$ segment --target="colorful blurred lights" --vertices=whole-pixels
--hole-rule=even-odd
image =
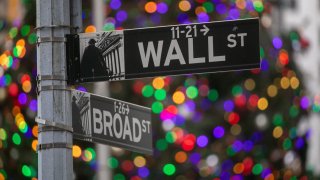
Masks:
[[[190,10],[191,9],[191,5],[189,1],[185,0],[181,0],[183,1],[180,1],[178,7],[179,5],[180,10],[185,12]]]
[[[175,156],[175,161],[179,163],[184,163],[187,159],[187,155],[184,151],[180,151],[176,153]]]
[[[73,145],[72,152],[73,157],[78,158],[81,156],[82,151],[80,147],[76,145]]]
[[[274,37],[272,41],[274,48],[278,49],[282,48],[283,43],[282,42],[281,38],[278,37]]]
[[[138,173],[140,177],[144,178],[148,177],[150,173],[148,168],[144,167],[142,167],[138,169]]]
[[[173,94],[172,98],[174,103],[178,104],[182,104],[185,100],[185,96],[183,92],[179,91],[177,91]]]
[[[157,4],[155,2],[151,1],[149,3],[148,1],[145,5],[145,10],[146,12],[151,14],[152,13],[153,13],[157,11]]]
[[[300,103],[301,108],[306,109],[310,106],[310,102],[308,98],[308,97],[305,96],[301,98]]]
[[[223,127],[219,126],[218,126],[214,128],[213,133],[214,137],[217,138],[222,138],[224,135],[225,131]]]
[[[168,5],[164,2],[160,2],[157,6],[157,12],[161,14],[165,14],[168,10]]]
[[[111,9],[115,9],[115,10],[120,8],[121,6],[121,1],[119,0],[111,0],[111,2],[109,4],[111,8]]]
[[[134,160],[135,161],[133,161],[135,166],[138,167],[142,167],[146,165],[146,159],[145,158],[141,156],[137,156]]]
[[[154,78],[152,82],[153,87],[156,89],[162,89],[164,87],[165,83],[163,78],[161,77],[156,77],[158,78]]]
[[[258,101],[258,105],[257,103],[259,109],[262,110],[266,110],[268,107],[268,100],[267,99],[263,97],[264,98],[260,98]]]
[[[198,137],[197,140],[197,145],[200,147],[206,147],[208,143],[208,139],[207,136],[203,135],[202,135]]]
[[[168,176],[170,176],[174,174],[176,170],[176,167],[172,164],[166,164],[163,168],[163,173],[167,175]]]

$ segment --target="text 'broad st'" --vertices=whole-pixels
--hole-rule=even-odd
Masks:
[[[152,154],[152,138],[151,115],[151,109],[140,106],[117,100],[79,91],[73,89],[72,94],[72,113],[74,136],[77,139],[105,144],[119,147],[133,151],[148,154]]]

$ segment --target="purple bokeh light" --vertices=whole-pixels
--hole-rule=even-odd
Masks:
[[[207,146],[208,142],[208,138],[204,135],[202,135],[198,137],[197,140],[197,144],[199,147],[203,147]]]
[[[281,38],[278,37],[274,37],[272,41],[274,48],[278,49],[282,48],[283,43],[282,42]]]
[[[198,22],[209,22],[210,19],[207,13],[203,12],[202,12],[197,15],[198,19]]]
[[[216,6],[216,10],[218,13],[219,14],[225,14],[227,11],[227,7],[223,4],[221,3]]]
[[[121,22],[125,21],[126,20],[128,16],[127,17],[127,12],[123,10],[119,11],[116,15],[116,19]]]
[[[300,102],[301,108],[306,109],[309,107],[310,103],[308,97],[305,96],[301,98]]]
[[[140,177],[144,178],[148,177],[150,173],[148,168],[144,167],[142,167],[138,169],[138,173]]]
[[[234,104],[232,100],[228,100],[224,102],[224,110],[227,112],[232,112],[234,108]]]
[[[224,135],[224,128],[220,126],[218,126],[214,128],[213,133],[214,137],[217,138],[222,138]]]
[[[21,93],[20,95],[19,93],[18,100],[21,105],[25,105],[27,102],[28,97],[27,96],[25,93]]]
[[[112,10],[113,8],[115,10],[120,8],[121,6],[121,1],[117,0],[111,0],[110,4],[109,4]]]
[[[165,14],[168,10],[168,7],[166,3],[162,2],[158,4],[157,7],[157,12],[161,14]]]

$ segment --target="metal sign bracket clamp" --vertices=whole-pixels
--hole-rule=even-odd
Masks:
[[[37,40],[37,45],[39,46],[40,43],[55,42],[63,42],[65,43],[67,41],[65,37],[38,37]]]
[[[57,90],[65,91],[69,91],[72,90],[66,87],[68,86],[62,85],[48,85],[44,86],[37,86],[37,87],[36,91],[38,95],[39,95],[41,91]]]
[[[43,119],[37,117],[36,119],[35,117],[35,121],[40,124],[45,125],[44,127],[39,128],[39,132],[49,131],[50,130],[59,131],[63,130],[61,131],[67,131],[73,133],[73,128],[67,125],[60,123],[50,121]]]
[[[36,150],[37,152],[43,150],[55,148],[63,148],[72,149],[73,145],[69,143],[60,142],[56,142],[56,143],[38,144]]]

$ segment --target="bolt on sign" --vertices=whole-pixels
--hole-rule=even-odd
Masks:
[[[148,108],[122,101],[104,97],[76,90],[72,90],[72,118],[73,122],[74,138],[81,140],[100,143],[118,147],[137,152],[147,154],[153,154],[152,144],[151,110]]]
[[[123,30],[93,33],[84,33],[73,35],[67,35],[68,80],[69,84],[75,84],[84,82],[107,81],[112,81],[148,77],[174,75],[196,73],[205,73],[251,69],[260,68],[259,41],[259,18],[249,19],[215,22],[147,28]]]

